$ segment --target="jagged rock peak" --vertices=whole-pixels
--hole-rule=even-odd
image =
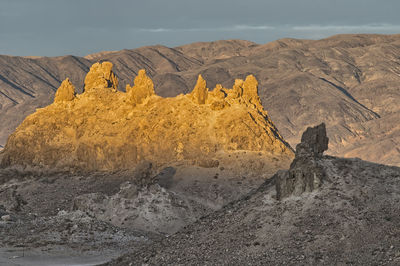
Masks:
[[[70,82],[69,78],[66,78],[61,84],[59,88],[57,89],[54,100],[55,103],[67,101],[72,101],[75,97],[75,86]]]
[[[113,64],[107,61],[100,63],[98,62],[92,65],[88,73],[85,78],[85,85],[84,92],[92,91],[96,91],[96,89],[109,88],[113,91],[117,91],[118,85],[118,79],[112,71]]]
[[[277,199],[279,200],[293,195],[298,196],[305,192],[310,192],[320,187],[324,180],[325,174],[324,169],[319,162],[322,157],[323,152],[328,149],[328,142],[329,140],[326,134],[326,128],[324,123],[314,127],[308,127],[302,136],[301,141],[296,147],[295,157],[288,171],[279,172],[275,175],[276,179],[276,185]]]
[[[155,94],[153,81],[146,75],[146,71],[144,69],[140,69],[142,70],[139,70],[138,74],[134,80],[134,86],[130,86],[128,83],[126,86],[126,91],[128,95],[128,98],[133,102],[138,104],[142,103],[145,99]]]
[[[235,95],[233,96],[237,98],[242,97],[243,93],[243,85],[244,81],[241,79],[235,79],[235,82],[232,89],[233,89]]]
[[[329,139],[326,133],[326,127],[324,123],[321,123],[320,125],[313,127],[308,127],[306,131],[302,135],[301,142],[296,147],[296,156],[303,156],[305,155],[317,157],[321,157],[324,151],[328,150],[328,145]]]
[[[258,82],[256,78],[252,75],[248,75],[245,80],[241,85],[243,89],[243,97],[250,102],[257,105],[261,105],[261,102],[258,93]]]
[[[207,100],[208,96],[208,89],[206,83],[206,82],[201,75],[199,75],[195,86],[191,94],[193,101],[199,104],[205,104]]]

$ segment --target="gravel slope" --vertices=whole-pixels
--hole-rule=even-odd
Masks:
[[[113,261],[106,265],[169,265],[173,264],[188,265],[349,265],[400,265],[400,168],[381,165],[367,162],[357,159],[347,159],[325,156],[320,162],[326,173],[327,180],[320,189],[297,197],[290,197],[278,202],[275,198],[274,178],[269,180],[247,196],[226,206],[222,209],[203,218],[174,235]]]

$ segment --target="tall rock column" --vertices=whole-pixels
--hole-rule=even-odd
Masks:
[[[199,104],[205,104],[208,97],[208,89],[206,85],[206,82],[201,75],[199,75],[195,87],[192,92],[191,95],[193,101]]]
[[[68,101],[72,101],[75,97],[75,89],[74,85],[70,82],[69,78],[66,78],[61,84],[59,88],[57,89],[54,100],[55,103]]]
[[[141,104],[147,98],[155,94],[153,81],[146,75],[146,71],[144,69],[140,69],[142,70],[139,70],[138,74],[134,80],[134,86],[126,85],[126,91],[131,102],[138,104]]]
[[[298,196],[304,192],[310,192],[321,186],[325,175],[323,168],[319,163],[324,151],[328,150],[328,142],[329,140],[326,134],[326,128],[324,123],[312,128],[309,127],[302,135],[301,142],[296,147],[295,159],[292,162],[289,170],[285,172],[281,172],[276,175],[276,185],[277,199],[282,199],[292,195]]]

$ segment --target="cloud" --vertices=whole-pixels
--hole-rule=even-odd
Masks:
[[[365,25],[312,25],[298,26],[294,26],[290,27],[292,30],[297,31],[332,31],[353,32],[357,33],[358,32],[372,31],[376,32],[387,31],[400,31],[400,25],[386,24],[367,24]]]
[[[135,29],[133,30],[138,30],[142,32],[148,32],[155,33],[166,32],[177,31],[176,29],[174,30],[175,29],[161,28],[155,28],[153,29]]]
[[[246,30],[273,30],[277,27],[266,25],[260,25],[256,26],[250,25],[236,25],[231,27],[225,28],[221,28],[223,31],[224,29],[227,30],[235,31]]]
[[[133,29],[133,30],[142,32],[153,33],[175,32],[179,33],[192,32],[222,32],[267,31],[297,32],[301,33],[325,32],[329,34],[329,32],[333,33],[338,32],[348,33],[349,32],[355,33],[376,32],[380,32],[385,33],[390,32],[394,33],[396,32],[400,32],[400,25],[388,24],[377,24],[355,25],[319,25],[315,24],[309,25],[280,25],[276,26],[268,25],[246,25],[242,25],[224,26],[220,27],[200,28],[147,28]]]
[[[270,30],[274,30],[276,27],[268,25],[233,25],[233,26],[206,28],[146,28],[136,29],[134,30],[138,30],[142,32],[158,33],[169,32],[218,32],[239,31],[257,31]]]

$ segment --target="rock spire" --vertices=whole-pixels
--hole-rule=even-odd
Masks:
[[[134,80],[134,86],[126,85],[126,91],[128,95],[128,98],[134,103],[141,104],[147,98],[155,94],[153,81],[146,75],[146,71],[144,69],[140,69],[142,70],[139,70],[138,74]]]
[[[109,88],[114,92],[118,90],[118,79],[112,71],[113,64],[110,62],[105,62],[99,63],[99,62],[92,65],[88,74],[86,75],[84,83],[85,83],[84,91],[87,92],[96,91],[96,89]]]
[[[319,162],[322,157],[324,151],[328,150],[328,144],[329,140],[326,134],[326,128],[324,123],[314,127],[308,127],[302,136],[301,141],[296,147],[295,159],[293,161],[288,171],[278,173],[276,176],[276,183],[277,199],[282,199],[292,195],[298,196],[304,192],[310,192],[320,187],[324,179],[325,174],[323,168]]]
[[[208,96],[208,89],[206,85],[206,82],[201,75],[199,75],[195,86],[191,94],[192,98],[195,103],[201,104],[205,104],[207,100]]]
[[[66,78],[61,84],[59,88],[57,89],[54,100],[55,103],[67,101],[72,101],[75,97],[75,86],[70,82],[69,78]]]

